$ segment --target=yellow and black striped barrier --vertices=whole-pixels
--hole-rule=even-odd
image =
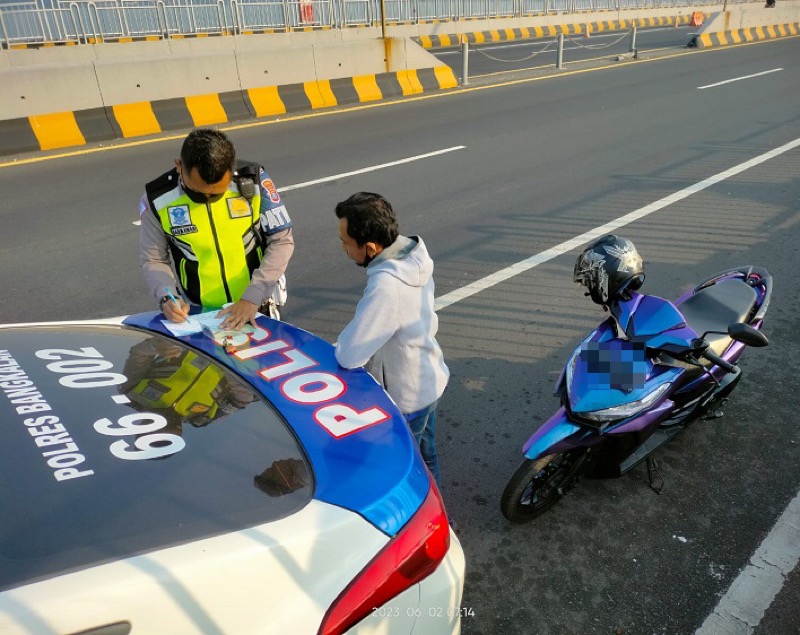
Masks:
[[[85,110],[45,114],[0,121],[0,154],[8,154],[82,146],[87,143],[144,136],[169,131],[267,117],[307,112],[327,108],[397,98],[457,87],[457,81],[450,66],[441,66],[433,68],[401,71],[329,80],[323,80],[280,86],[271,86],[246,90],[109,106]]]
[[[689,46],[702,49],[729,45],[746,43],[800,35],[800,23],[789,23],[789,24],[754,27],[721,32],[699,34],[691,39]]]
[[[470,44],[478,44],[548,37],[554,37],[560,34],[569,35],[580,35],[593,34],[611,31],[627,30],[634,27],[641,28],[663,26],[689,26],[691,19],[691,13],[686,15],[639,18],[627,20],[613,20],[555,25],[500,29],[486,31],[466,32],[459,34],[447,34],[425,35],[414,38],[423,48],[430,49],[443,47],[456,46],[465,40]],[[708,13],[703,15],[708,18]]]

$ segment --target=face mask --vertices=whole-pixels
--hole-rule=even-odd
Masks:
[[[180,179],[180,184],[185,194],[189,197],[192,202],[199,204],[207,204],[214,203],[222,199],[228,191],[218,194],[208,194],[196,191],[188,187],[182,177]]]
[[[181,184],[185,194],[195,203],[200,204],[214,203],[220,200],[225,196],[225,192],[218,194],[207,194],[195,191],[187,186],[182,181]]]

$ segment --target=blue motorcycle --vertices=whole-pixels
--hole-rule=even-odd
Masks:
[[[770,301],[773,280],[766,270],[752,266],[740,267],[709,277],[674,302],[637,292],[645,279],[642,260],[631,240],[611,235],[600,239],[579,255],[573,279],[588,288],[587,294],[610,315],[574,349],[557,382],[555,394],[560,398],[561,408],[533,434],[523,447],[524,460],[506,485],[501,501],[502,514],[511,522],[525,522],[540,515],[572,489],[580,477],[608,478],[621,476],[644,461],[647,465],[651,488],[660,493],[663,482],[652,454],[697,419],[722,416],[720,409],[742,376],[737,363],[746,346],[767,346],[768,340],[760,330]]]

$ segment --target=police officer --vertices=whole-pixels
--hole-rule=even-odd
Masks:
[[[272,296],[285,271],[294,249],[291,220],[272,181],[262,166],[254,162],[236,160],[234,145],[224,133],[213,129],[196,129],[186,137],[174,168],[147,184],[140,202],[140,262],[144,278],[150,292],[167,318],[175,323],[187,320],[190,303],[213,309],[231,303],[219,313],[223,329],[240,329],[248,322],[255,325],[255,314]]]

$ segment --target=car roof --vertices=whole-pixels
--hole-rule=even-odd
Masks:
[[[60,508],[75,537],[97,517],[115,515],[130,525],[140,518],[166,544],[263,522],[291,513],[312,497],[354,511],[389,536],[394,535],[419,507],[429,487],[428,477],[401,413],[366,371],[339,368],[331,345],[301,329],[262,317],[246,345],[230,353],[203,332],[175,337],[164,324],[160,313],[129,316],[120,328],[109,325],[43,326],[0,329],[0,410],[2,421],[4,465],[12,465],[17,485],[5,492],[2,514],[23,514],[25,527],[16,524],[14,543],[0,523],[0,551],[21,550],[31,556],[60,552],[52,530],[36,522],[51,517],[39,505]],[[173,420],[155,431],[153,419],[125,410],[136,435],[125,435],[118,383],[103,387],[101,383],[116,374],[133,383],[123,358],[135,342],[180,343],[187,369],[206,364],[226,376],[226,386],[236,393],[213,412],[193,398],[186,401],[182,431],[176,435]],[[183,445],[177,452],[142,461],[118,459],[109,451],[114,443],[119,455],[141,452],[137,442],[145,449]],[[106,495],[97,496],[95,505],[81,497],[79,484],[110,473]],[[199,534],[168,533],[175,523],[190,524],[170,511],[191,505],[199,507],[192,518]],[[189,458],[199,484],[219,491],[213,506],[190,490],[193,482],[187,478]],[[226,471],[247,464],[241,486],[223,491]],[[133,390],[125,392],[132,403],[161,396],[146,382],[139,382],[140,394]],[[289,492],[270,494],[270,488],[283,487],[281,480],[302,482]],[[130,541],[130,553],[155,548],[156,544]],[[138,440],[165,434],[156,444]],[[182,464],[180,480],[169,468]],[[45,490],[34,487],[37,479],[48,482]],[[236,408],[236,399],[249,401],[245,408]],[[33,535],[44,543],[38,546],[30,542]],[[74,452],[64,443],[68,440],[78,447]],[[257,496],[270,504],[252,504]],[[65,393],[77,404],[67,405]],[[51,446],[39,445],[47,436]],[[101,534],[93,539],[109,542]],[[2,560],[14,556],[0,552]],[[74,455],[86,458],[78,464]]]

